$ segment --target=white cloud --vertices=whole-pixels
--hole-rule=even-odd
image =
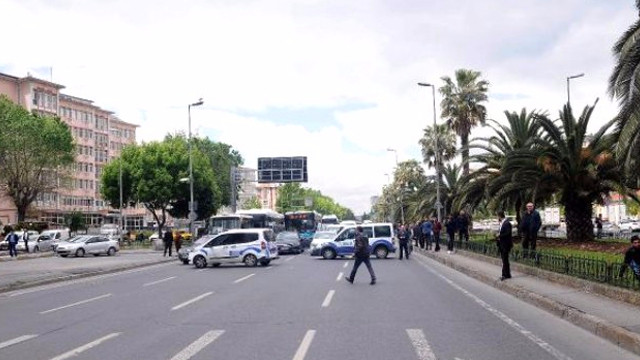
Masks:
[[[416,86],[417,81],[440,83],[439,78],[463,67],[482,71],[491,84],[489,116],[502,121],[504,110],[543,109],[555,116],[566,99],[566,75],[583,72],[587,75],[572,82],[572,104],[579,109],[600,97],[594,128],[615,114],[616,106],[606,96],[606,82],[613,63],[610,50],[616,38],[634,21],[637,13],[631,0],[600,2],[569,0],[550,4],[543,0],[463,2],[406,0],[392,2],[379,0],[357,2],[308,0],[256,1],[163,1],[0,0],[0,32],[5,33],[0,70],[21,77],[28,71],[47,79],[52,66],[54,81],[65,84],[67,93],[94,100],[99,106],[115,111],[124,120],[139,124],[139,140],[161,139],[167,132],[187,130],[186,105],[203,96],[206,105],[193,110],[193,130],[235,146],[253,167],[258,156],[305,155],[309,158],[310,185],[359,213],[369,209],[369,198],[380,191],[396,161],[387,148],[397,149],[400,161],[421,156],[417,143],[424,127],[432,122],[431,90]],[[352,104],[371,104],[366,109],[336,111],[325,127],[308,126],[302,118],[297,124],[241,114],[259,114],[270,108],[288,109],[335,108]]]

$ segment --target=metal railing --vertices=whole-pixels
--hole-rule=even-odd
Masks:
[[[640,290],[640,281],[634,275],[632,270],[628,268],[622,277],[618,276],[623,263],[621,262],[613,262],[581,255],[570,255],[558,252],[546,250],[539,250],[533,251],[520,248],[519,246],[515,246],[510,253],[510,260],[514,262],[591,281],[604,283],[633,290]],[[490,240],[482,241],[464,241],[456,240],[454,243],[456,248],[497,258],[501,257],[500,256],[496,243]]]

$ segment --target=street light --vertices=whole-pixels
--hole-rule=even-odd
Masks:
[[[403,189],[401,189],[400,200],[401,219],[403,226],[405,222],[405,221],[403,205]],[[387,151],[395,153],[396,169],[398,169],[398,156],[397,151],[396,149],[388,148],[387,147]]]
[[[440,200],[440,166],[439,141],[439,137],[437,131],[436,124],[437,126],[436,117],[435,92],[435,85],[428,83],[423,83],[419,82],[418,85],[421,86],[432,87],[433,107],[433,121],[435,140],[435,146],[436,180],[436,194],[437,198],[436,201],[437,217],[438,221],[441,221],[441,208],[442,206]]]
[[[570,80],[573,79],[579,78],[584,76],[584,73],[580,73],[580,74],[569,76],[567,78],[567,89],[568,105],[570,105]]]
[[[189,227],[192,238],[194,237],[194,222],[195,218],[194,199],[194,190],[193,186],[194,180],[193,180],[192,157],[192,149],[191,126],[191,119],[190,110],[192,106],[199,106],[203,105],[203,99],[201,98],[196,102],[188,105],[188,141],[189,163],[189,175],[190,191],[189,214]]]

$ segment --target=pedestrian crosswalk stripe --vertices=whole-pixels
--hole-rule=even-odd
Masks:
[[[410,339],[415,350],[419,360],[436,360],[436,357],[431,348],[425,336],[423,331],[420,329],[405,329]]]
[[[29,340],[38,336],[39,335],[25,335],[0,343],[0,349],[8,347],[25,341]]]
[[[204,348],[214,341],[220,336],[224,333],[224,330],[213,330],[206,333],[201,337],[192,343],[180,352],[170,359],[173,360],[188,360],[199,352]]]

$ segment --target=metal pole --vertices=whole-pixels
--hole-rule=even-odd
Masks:
[[[436,183],[437,197],[436,201],[437,217],[438,221],[441,221],[441,214],[440,191],[440,169],[441,163],[440,165],[439,142],[439,137],[437,131],[436,113],[435,96],[435,87],[436,86],[432,85],[433,105],[433,119],[434,133],[436,137],[435,141],[436,175]]]
[[[194,216],[194,190],[193,185],[194,181],[193,177],[192,160],[192,147],[191,124],[191,117],[190,113],[191,103],[188,107],[188,142],[189,164],[189,177],[190,191],[189,214],[189,231],[192,237],[194,237],[194,228],[193,224]]]
[[[567,104],[570,105],[570,77],[567,77],[566,82],[567,80],[567,97],[568,99]]]
[[[119,166],[119,192],[120,192],[119,196],[120,204],[120,217],[119,221],[120,225],[120,229],[124,234],[123,217],[123,194],[122,173],[122,156],[120,153]]]

